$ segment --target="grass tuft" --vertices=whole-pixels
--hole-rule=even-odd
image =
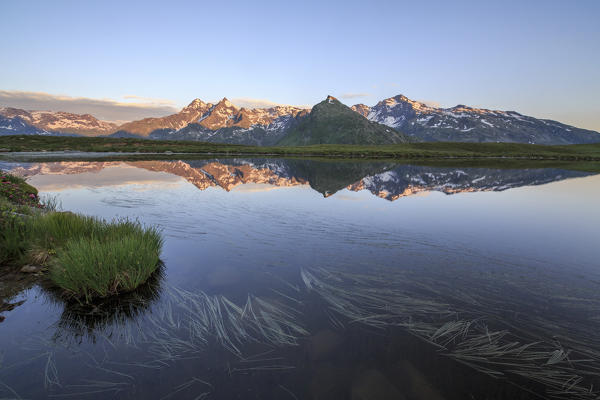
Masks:
[[[70,297],[81,298],[87,301],[97,297],[105,297],[133,290],[147,280],[158,267],[159,257],[163,242],[159,231],[155,228],[146,228],[136,221],[120,220],[109,222],[93,217],[80,215],[68,212],[50,212],[31,219],[28,224],[28,235],[32,244],[28,262],[35,263],[34,257],[39,260],[44,252],[50,256],[45,259],[50,268],[50,279]]]
[[[25,241],[27,229],[25,218],[30,209],[24,206],[15,204],[0,196],[0,265],[10,264],[18,261],[22,256],[26,250],[26,243]]]
[[[105,225],[107,235],[100,240],[97,236],[69,240],[57,253],[51,264],[50,278],[55,284],[63,289],[67,295],[88,300],[97,297],[106,297],[133,290],[145,282],[149,278],[159,265],[159,256],[162,245],[162,239],[159,232],[153,228],[145,229],[138,224],[133,224],[129,222],[121,222],[111,225]],[[119,238],[113,235],[115,231],[129,230],[129,233]],[[107,241],[106,236],[110,237]]]

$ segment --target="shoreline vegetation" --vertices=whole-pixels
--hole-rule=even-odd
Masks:
[[[561,145],[556,146],[512,143],[483,143],[437,142],[406,143],[390,145],[341,145],[279,146],[265,147],[185,141],[172,141],[125,138],[44,136],[33,135],[0,136],[0,151],[5,153],[14,152],[45,152],[66,151],[83,152],[151,154],[179,156],[183,155],[238,156],[238,155],[255,156],[315,157],[348,158],[394,159],[468,159],[529,160],[586,161],[600,161],[600,143],[591,144]]]
[[[58,288],[62,296],[85,304],[97,299],[132,291],[147,281],[159,267],[163,240],[158,229],[144,226],[137,221],[121,220],[106,221],[101,219],[57,210],[53,201],[41,201],[36,189],[19,177],[0,171],[0,269],[19,269],[23,273],[33,274],[49,281],[50,286]]]

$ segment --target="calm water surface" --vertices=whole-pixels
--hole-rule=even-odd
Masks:
[[[162,227],[165,241],[160,272],[143,288],[129,296],[88,307],[66,304],[49,290],[35,285],[17,294],[3,289],[3,301],[18,304],[0,325],[0,397],[17,398],[280,399],[598,399],[600,362],[600,174],[552,169],[443,168],[367,162],[330,162],[272,159],[223,159],[184,161],[0,163],[0,167],[24,176],[45,195],[56,196],[63,209],[106,218],[127,217]]]

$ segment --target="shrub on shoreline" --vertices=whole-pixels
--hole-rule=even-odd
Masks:
[[[0,196],[12,203],[18,205],[23,205],[37,207],[41,207],[38,196],[38,191],[32,186],[26,183],[24,179],[16,176],[5,173],[0,170]]]

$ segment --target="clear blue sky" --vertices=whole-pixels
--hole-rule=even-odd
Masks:
[[[555,119],[600,131],[600,1],[520,1],[510,2],[390,1],[272,2],[250,1],[24,1],[0,2],[0,90],[43,92],[70,96],[122,100],[124,95],[172,100],[178,108],[196,97],[212,101],[224,97],[266,99],[279,103],[312,105],[331,93],[347,104],[362,102],[370,105],[381,99],[401,93],[418,100],[435,101],[446,107],[461,104],[513,110],[535,116]],[[350,98],[344,94],[362,94],[367,96]]]

